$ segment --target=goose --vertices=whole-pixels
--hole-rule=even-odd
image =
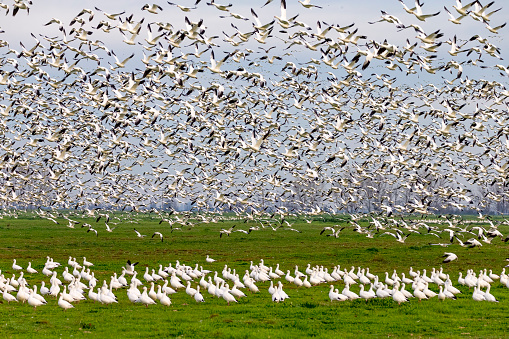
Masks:
[[[288,282],[293,283],[295,279],[295,278],[290,275],[290,270],[287,270],[287,274],[286,274],[285,278]]]
[[[484,297],[486,301],[493,302],[499,302],[490,292],[491,285],[488,285],[486,292],[484,293]]]
[[[38,271],[32,268],[31,265],[33,263],[29,262],[27,269],[26,268],[27,273],[34,274],[38,273]]]
[[[401,305],[401,303],[406,302],[408,302],[408,300],[400,291],[396,289],[392,296],[393,300],[399,304],[397,305]]]
[[[279,288],[277,285],[274,289],[274,291],[271,296],[272,301],[275,302],[280,303],[278,302],[283,301],[282,297],[281,297],[279,292]]]
[[[63,308],[64,311],[71,308],[74,308],[74,306],[70,303],[68,301],[64,300],[62,294],[60,294],[60,297],[58,301],[58,306],[62,308]]]
[[[90,266],[94,266],[94,264],[88,261],[87,261],[86,257],[83,257],[83,266],[90,267]]]
[[[154,280],[154,278],[148,273],[149,269],[149,268],[147,265],[145,273],[143,277],[145,281],[149,282],[153,282]]]
[[[366,291],[364,290],[364,286],[363,283],[360,287],[359,297],[365,299],[366,301],[372,298],[374,298],[377,296],[371,291],[372,292]]]
[[[163,277],[160,275],[156,273],[155,274],[155,269],[152,269],[152,272],[151,277],[152,277],[154,281],[163,280]]]
[[[137,301],[141,295],[141,293],[134,284],[131,284],[131,286],[127,291],[127,295],[129,300],[134,303],[137,302]]]
[[[476,285],[475,287],[474,285],[474,291],[472,295],[473,300],[478,301],[484,301],[485,299],[484,293],[481,290],[480,292],[480,288]]]
[[[437,296],[440,301],[444,301],[446,298],[446,296],[443,291],[443,286],[439,286],[439,291],[438,296]]]
[[[165,280],[164,285],[163,283],[162,289],[163,293],[169,294],[173,294],[177,293],[174,289],[168,286],[169,283],[168,280]]]
[[[334,290],[334,286],[332,285],[330,285],[329,298],[332,301],[343,301],[348,300],[348,297],[345,296],[339,293],[336,293]]]
[[[43,274],[47,276],[52,276],[53,272],[54,271],[52,271],[45,266],[42,271],[42,275]]]
[[[233,295],[229,292],[229,285],[227,284],[225,284],[225,290],[222,295],[222,297],[226,302],[227,300],[228,306],[230,302],[233,302],[237,303],[237,301]]]
[[[90,287],[92,288],[89,288],[88,296],[90,300],[93,300],[94,302],[99,301],[98,299],[98,295],[95,291],[94,293],[94,288]]]
[[[143,238],[147,235],[143,235],[138,231],[134,228],[134,230],[138,238]],[[136,265],[135,263],[134,265]]]
[[[248,289],[253,293],[257,293],[259,292],[259,288],[257,286],[254,282],[250,282],[249,284],[246,284]]]
[[[242,291],[238,289],[236,285],[234,285],[230,292],[234,297],[239,298],[246,297],[245,293]]]
[[[158,14],[159,12],[157,11],[163,11],[163,8],[160,6],[156,4],[148,5],[150,4],[145,4],[141,9],[141,10],[145,10],[149,12],[150,13],[154,14]]]
[[[13,259],[12,269],[16,271],[20,271],[23,270],[23,267],[19,266],[21,265],[16,264],[16,259]]]
[[[280,271],[279,265],[280,267],[279,262],[276,266],[275,271],[274,269],[274,273],[280,276],[283,276],[284,274],[284,273],[281,269]]]
[[[148,307],[148,305],[156,304],[156,303],[152,298],[148,296],[147,292],[147,288],[145,285],[143,288],[143,291],[140,296],[136,301],[137,303],[141,303]]]
[[[295,285],[299,287],[303,285],[303,281],[302,280],[300,277],[295,277],[294,281],[293,282]],[[306,276],[305,276],[306,278],[308,277]]]
[[[49,290],[49,295],[50,295],[56,298],[60,292],[60,285],[56,284],[57,283],[52,283]]]
[[[388,285],[393,286],[395,282],[394,281],[393,279],[389,278],[388,273],[389,272],[385,272],[385,283]]]
[[[158,299],[157,296],[157,294],[154,289],[155,287],[154,281],[149,284],[151,285],[150,289],[147,294],[148,296],[154,300],[154,301]]]
[[[359,295],[354,292],[349,290],[350,287],[349,284],[346,284],[345,287],[341,293],[342,294],[349,298],[347,299],[354,300],[359,298]]]
[[[135,266],[140,262],[133,263],[132,264],[130,260],[127,260],[127,265],[126,263],[125,270],[126,274],[133,275],[135,271]]]
[[[310,282],[308,281],[308,277],[306,276],[303,282],[303,286],[307,288],[311,288],[312,286]]]
[[[19,301],[23,302],[23,303],[27,301],[30,295],[29,294],[29,289],[24,286],[20,286],[20,287],[16,295],[16,299]]]
[[[40,291],[41,295],[45,295],[49,294],[49,289],[45,286],[45,282],[43,280],[41,283]]]
[[[187,283],[186,291],[185,289],[186,293],[187,294],[192,297],[197,293],[197,289],[191,287],[191,283],[189,280]]]
[[[195,301],[198,302],[205,302],[203,295],[200,292],[200,286],[197,286],[196,291],[196,292],[193,297],[194,297]]]
[[[416,289],[413,294],[415,298],[417,298],[419,302],[423,299],[428,299],[427,295],[421,290],[420,289]]]
[[[170,283],[171,287],[175,289],[176,290],[180,288],[185,288],[186,286],[181,283],[179,278],[177,277],[175,272],[173,272],[170,278]]]
[[[165,306],[170,306],[172,302],[171,301],[171,300],[166,293],[166,292],[163,291],[158,299],[161,304]]]
[[[12,295],[8,293],[8,290],[6,289],[5,288],[2,295],[3,297],[3,299],[9,303],[13,301],[18,302],[18,299]]]
[[[445,252],[443,256],[445,259],[444,258],[443,263],[448,263],[452,261],[457,259],[458,258],[456,254],[449,252]]]

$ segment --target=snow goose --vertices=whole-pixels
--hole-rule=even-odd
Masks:
[[[439,289],[438,298],[440,301],[444,301],[446,298],[446,296],[443,291],[443,286],[439,286]]]
[[[18,302],[17,298],[10,294],[9,294],[7,289],[4,289],[2,296],[3,296],[3,299],[9,303],[13,301]]]
[[[128,283],[126,278],[125,277],[126,272],[125,268],[122,269],[122,273],[117,279],[118,283],[119,283],[124,287],[128,286]]]
[[[132,264],[130,260],[127,260],[126,267],[125,265],[126,274],[133,275],[135,272],[135,266],[140,262],[133,263]]]
[[[229,292],[229,285],[227,284],[225,284],[225,288],[226,288],[222,295],[222,297],[226,302],[227,300],[228,306],[230,302],[234,302],[237,303],[237,301],[233,295]]]
[[[159,301],[162,305],[166,306],[170,306],[171,304],[171,299],[169,298],[165,292],[164,291],[159,299]]]
[[[29,289],[25,287],[27,286],[21,285],[23,286],[20,286],[18,291],[16,295],[16,299],[19,301],[23,302],[27,301],[30,295],[29,294]]]
[[[281,281],[278,281],[278,285],[279,295],[282,301],[290,297],[288,295],[283,289],[283,285]]]
[[[68,272],[68,267],[65,267],[63,273],[62,271],[62,276],[64,280],[65,281],[67,282],[71,282],[74,278],[74,276]]]
[[[208,285],[207,289],[208,293],[214,296],[215,296],[216,285],[212,282],[212,279],[209,275],[208,280]]]
[[[400,291],[396,289],[392,296],[393,300],[399,304],[397,305],[399,305],[404,302],[407,302],[408,300]]]
[[[385,283],[388,285],[393,286],[394,284],[394,280],[390,278],[389,279],[388,272],[385,272]]]
[[[303,282],[303,286],[307,288],[311,288],[312,286],[310,282],[308,281],[308,277],[306,276]]]
[[[191,283],[189,280],[187,283],[186,291],[185,289],[186,293],[187,294],[192,297],[197,293],[197,289],[191,287]]]
[[[403,293],[404,296],[408,299],[412,298],[413,296],[412,294],[405,289],[405,283],[402,283],[401,285],[400,292]]]
[[[361,283],[360,288],[359,297],[365,299],[367,301],[369,299],[374,298],[377,296],[373,293],[368,292],[370,291],[365,291],[364,289],[364,285],[362,284]]]
[[[132,277],[131,279],[131,283],[135,282],[137,286],[140,286],[144,284],[137,278],[137,272],[134,272]]]
[[[280,270],[279,266],[279,262],[276,266],[276,270],[275,268],[274,273],[275,273],[280,276],[283,276],[284,274],[284,272]]]
[[[271,296],[272,301],[275,302],[279,303],[280,301],[284,301],[283,300],[280,295],[279,291],[279,287],[277,286],[276,286],[274,291]]]
[[[270,285],[268,289],[269,294],[272,295],[273,295],[276,290],[276,287],[275,289],[274,285],[272,280],[270,283]]]
[[[83,257],[83,266],[89,267],[94,265],[94,264],[88,261],[87,261],[86,257]]]
[[[13,259],[12,269],[16,270],[17,271],[23,270],[23,269],[20,265],[16,264],[16,259]]]
[[[373,280],[375,279],[375,275],[369,272],[369,267],[367,267],[365,273],[365,275],[368,279]]]
[[[49,289],[45,286],[45,282],[43,281],[41,282],[40,293],[41,295],[45,295],[49,294]]]
[[[294,281],[293,282],[295,285],[299,287],[303,285],[303,282],[301,278],[300,279],[300,275],[299,277],[295,277]],[[308,277],[306,276],[305,276],[306,278]]]
[[[134,303],[137,302],[137,301],[141,295],[141,293],[135,285],[132,282],[130,287],[127,291],[127,295],[129,300]]]
[[[253,293],[258,293],[259,291],[259,289],[255,283],[251,281],[250,283],[246,284],[248,289]]]
[[[195,301],[198,302],[205,302],[203,295],[200,292],[200,286],[197,286],[196,291],[196,292],[193,297],[194,297]]]
[[[236,285],[234,285],[230,292],[233,296],[237,298],[246,297],[246,296],[244,292],[238,289]]]
[[[165,282],[162,287],[163,294],[164,293],[169,294],[173,294],[177,293],[174,289],[168,286],[169,283],[168,280],[165,280]]]
[[[42,275],[43,274],[47,276],[51,276],[53,273],[53,271],[52,271],[45,266],[42,271]]]
[[[145,281],[149,282],[153,282],[154,280],[154,279],[149,273],[149,268],[147,265],[145,273],[143,277],[145,280]]]
[[[342,294],[349,298],[347,299],[354,300],[359,298],[359,295],[354,292],[349,290],[350,286],[349,284],[346,284],[343,290],[342,290],[341,294]]]
[[[421,290],[419,289],[415,289],[417,290],[414,290],[413,294],[415,298],[417,298],[419,302],[423,299],[428,299],[428,298],[425,293]]]
[[[290,275],[290,270],[287,270],[287,274],[286,274],[285,278],[288,282],[293,283],[295,278]]]
[[[32,268],[31,265],[33,263],[29,262],[27,269],[26,268],[27,273],[34,274],[38,273],[38,271]]]
[[[207,255],[205,260],[207,261],[205,262],[212,263],[216,261],[216,260],[212,258],[208,255]]]
[[[60,285],[56,284],[57,283],[52,283],[49,290],[49,295],[54,296],[52,297],[57,297],[60,292]]]
[[[485,297],[484,292],[480,291],[480,289],[477,285],[475,286],[474,287],[474,291],[472,295],[473,300],[478,301],[484,301],[485,299]]]
[[[155,280],[153,281],[163,280],[163,277],[155,272],[155,269],[152,269],[152,272],[151,277]]]
[[[155,287],[154,282],[151,282],[150,285],[151,285],[150,289],[147,294],[153,301],[154,299],[154,301],[158,299],[157,296],[157,294],[154,289]]]
[[[70,303],[67,301],[63,299],[62,294],[60,294],[60,297],[58,301],[58,306],[62,308],[63,308],[64,311],[71,308],[74,308],[74,306]]]
[[[345,296],[341,294],[334,291],[334,286],[332,285],[330,285],[329,298],[332,301],[343,301],[348,300],[348,297]]]
[[[498,300],[490,293],[490,289],[491,287],[489,284],[485,293],[484,292],[484,297],[486,301],[493,302],[498,302]]]
[[[89,299],[94,301],[94,302],[98,301],[98,294],[92,290],[94,289],[92,288],[90,288],[88,294]]]

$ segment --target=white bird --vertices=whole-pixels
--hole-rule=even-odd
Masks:
[[[156,303],[152,298],[148,296],[147,292],[147,288],[145,285],[143,288],[143,291],[139,298],[135,301],[138,303],[141,303],[145,305],[147,307],[152,304],[156,304]]]
[[[200,286],[197,286],[196,291],[195,295],[194,293],[194,298],[196,302],[205,302],[203,295],[200,292]]]
[[[23,268],[17,264],[16,263],[16,259],[13,259],[13,261],[12,268],[17,271],[23,270]]]
[[[445,259],[444,258],[443,263],[448,263],[452,261],[457,259],[458,258],[456,254],[449,252],[445,252],[443,256]]]
[[[62,308],[63,308],[64,311],[71,308],[74,308],[74,306],[63,298],[63,294],[60,294],[60,297],[58,301],[58,306]]]

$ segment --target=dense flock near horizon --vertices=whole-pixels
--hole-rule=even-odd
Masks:
[[[308,14],[336,10],[332,4],[323,9],[318,1],[263,1],[238,14],[234,4],[199,1],[147,3],[132,14],[121,9],[106,12],[97,7],[84,9],[72,17],[48,18],[45,27],[54,29],[50,35],[40,34],[38,26],[21,42],[4,40],[16,27],[0,27],[0,95],[1,139],[0,162],[2,207],[41,207],[40,216],[50,218],[51,209],[76,209],[98,218],[98,209],[149,211],[154,206],[186,204],[193,211],[245,212],[253,220],[272,215],[286,216],[294,213],[314,215],[366,209],[366,203],[389,218],[394,214],[430,214],[445,208],[483,212],[506,198],[509,144],[507,114],[509,92],[504,83],[509,73],[498,45],[506,25],[495,2],[448,0],[440,9],[419,2],[402,1],[398,15],[382,10],[379,18],[364,19],[370,29],[355,22],[302,21]],[[33,14],[31,1],[0,2],[0,11],[21,23]],[[392,33],[384,39],[375,40],[371,36],[382,28]],[[195,18],[194,12],[206,9],[207,17]],[[164,19],[170,11],[173,20]]]

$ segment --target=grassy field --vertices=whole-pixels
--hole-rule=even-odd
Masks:
[[[219,238],[219,229],[231,227],[235,222],[222,222],[215,224],[200,224],[192,228],[170,233],[169,226],[149,217],[141,218],[135,224],[122,221],[112,233],[105,232],[104,221],[78,219],[92,224],[98,231],[98,237],[82,228],[70,229],[63,218],[59,226],[45,219],[17,217],[0,219],[0,269],[7,278],[14,273],[11,267],[14,257],[23,268],[31,261],[34,268],[41,271],[47,255],[64,264],[57,271],[61,274],[69,256],[82,260],[83,255],[94,264],[93,271],[101,284],[115,272],[119,274],[127,259],[140,262],[136,269],[142,275],[145,267],[158,269],[159,264],[175,266],[176,261],[193,266],[197,263],[207,269],[220,272],[226,264],[242,276],[252,260],[256,265],[263,258],[266,265],[294,271],[296,264],[302,272],[307,265],[323,265],[331,270],[335,264],[348,269],[352,266],[368,267],[383,280],[386,272],[407,273],[409,269],[430,271],[442,267],[462,293],[457,300],[415,300],[399,305],[391,299],[359,300],[333,303],[328,298],[329,284],[309,288],[297,287],[281,279],[290,298],[279,304],[273,303],[267,290],[270,283],[258,283],[261,292],[239,299],[239,303],[228,306],[224,300],[213,297],[203,290],[206,303],[198,304],[182,290],[171,296],[172,305],[167,308],[159,304],[147,307],[129,302],[125,290],[117,290],[118,304],[106,305],[85,301],[65,312],[57,306],[56,300],[47,297],[48,304],[35,310],[28,305],[3,303],[0,307],[0,332],[4,338],[27,337],[112,336],[125,338],[140,337],[200,337],[265,338],[390,336],[457,337],[506,337],[508,323],[509,289],[495,281],[490,291],[499,299],[499,303],[478,302],[472,301],[472,292],[457,283],[458,273],[471,268],[478,272],[485,267],[499,274],[506,263],[507,245],[498,239],[479,248],[467,249],[455,244],[447,248],[427,245],[431,242],[447,242],[445,233],[441,241],[430,235],[411,235],[404,244],[397,243],[393,237],[376,235],[370,239],[347,228],[337,238],[318,235],[324,226],[335,224],[317,221],[312,223],[296,222],[293,227],[303,232],[265,229],[247,235],[239,232]],[[50,280],[41,274],[24,274],[31,285]],[[448,264],[441,264],[443,252],[455,252],[459,259]],[[155,230],[165,234],[165,242],[149,238]],[[136,237],[133,227],[148,236],[142,239]],[[205,258],[207,254],[216,259],[216,263],[206,263]],[[237,228],[247,229],[251,224],[237,223]],[[507,234],[509,230],[506,226],[499,226],[502,233]],[[334,285],[341,291],[344,285],[338,281]],[[354,286],[351,290],[358,292],[360,287]],[[435,284],[431,289],[438,291]]]

